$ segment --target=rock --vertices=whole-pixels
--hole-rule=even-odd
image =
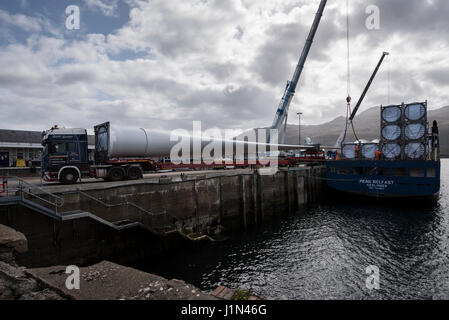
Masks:
[[[60,296],[48,289],[46,289],[38,292],[34,292],[27,294],[22,295],[19,300],[63,300]]]
[[[6,290],[1,293],[0,296],[0,300],[10,300],[14,299],[14,294],[10,289],[6,288]]]
[[[22,233],[15,231],[15,230],[0,224],[0,248],[3,247],[9,248],[18,253],[24,253],[28,251],[28,243],[26,237]]]
[[[26,268],[21,268],[17,266],[14,257],[14,253],[25,253],[28,249],[27,239],[23,234],[3,225],[0,225],[0,300],[60,300],[63,298],[50,289],[43,289],[36,280],[26,273]]]

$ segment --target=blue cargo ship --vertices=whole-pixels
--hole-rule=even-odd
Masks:
[[[327,161],[327,167],[326,178],[328,186],[335,190],[350,193],[380,198],[404,198],[408,197],[421,198],[433,198],[438,196],[440,191],[440,178],[441,170],[438,125],[435,120],[430,131],[427,119],[427,102],[381,107],[381,140],[372,142],[341,143],[341,153],[336,152],[336,159]]]
[[[327,180],[328,186],[335,190],[373,197],[383,197],[395,198],[413,197],[432,198],[438,196],[440,189],[440,172],[441,168],[440,161],[353,161],[344,160],[340,161],[327,161]]]

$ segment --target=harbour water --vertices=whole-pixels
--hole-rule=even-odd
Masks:
[[[434,202],[412,202],[405,200],[378,202],[374,200],[362,200],[352,197],[332,199],[327,203],[308,208],[292,216],[284,217],[266,224],[230,241],[185,250],[175,256],[165,257],[148,263],[146,268],[165,277],[182,279],[207,291],[223,285],[233,288],[247,289],[263,298],[279,300],[295,299],[449,299],[449,160],[442,160],[442,187],[439,199]],[[369,290],[366,285],[366,269],[370,266],[378,266],[380,273],[380,290]]]

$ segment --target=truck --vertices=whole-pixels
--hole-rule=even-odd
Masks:
[[[56,126],[50,130],[43,133],[42,143],[44,147],[42,158],[42,176],[44,181],[51,182],[60,182],[64,184],[74,184],[86,178],[101,178],[109,181],[136,180],[142,178],[145,171],[157,171],[155,161],[148,154],[149,143],[148,138],[150,133],[143,129],[131,130],[111,130],[110,121],[94,127],[95,137],[94,163],[89,161],[88,142],[88,134],[86,129],[63,129]]]
[[[136,180],[143,178],[144,172],[155,172],[159,170],[168,170],[176,168],[185,169],[203,169],[218,168],[216,163],[207,165],[202,162],[198,164],[192,163],[194,146],[200,146],[199,151],[201,151],[213,141],[209,138],[201,136],[183,136],[190,145],[191,154],[187,156],[190,163],[176,165],[158,162],[158,158],[169,156],[173,147],[178,144],[178,140],[173,140],[170,132],[137,128],[125,129],[111,126],[109,121],[94,127],[95,138],[94,161],[89,161],[89,153],[88,134],[86,129],[67,129],[55,127],[43,133],[42,143],[44,147],[42,158],[42,179],[47,182],[59,182],[63,184],[74,184],[86,178],[96,178],[108,181]],[[244,148],[245,154],[252,153],[250,146],[255,150],[261,146],[266,150],[270,148],[289,150],[300,146],[270,144],[255,142],[232,140],[213,140],[221,144],[223,155],[229,143],[234,151],[238,146]],[[219,168],[226,168],[231,165],[237,167],[238,161],[231,164],[223,163]],[[249,167],[250,163],[246,161],[243,165]]]

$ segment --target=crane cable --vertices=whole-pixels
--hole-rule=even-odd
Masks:
[[[350,103],[351,97],[351,78],[350,51],[350,47],[349,18],[349,0],[347,0],[346,3],[346,32],[347,52],[347,93],[348,99],[347,97],[347,102]]]
[[[347,133],[348,127],[348,122],[352,114],[351,105],[351,75],[350,52],[350,37],[349,4],[349,0],[346,0],[346,31],[347,53],[347,96],[346,100],[347,104],[347,112],[345,128],[345,134],[342,143],[346,140]],[[356,133],[354,125],[353,120],[351,120],[351,124],[352,130],[357,141],[359,141],[358,137]]]
[[[346,0],[346,32],[347,54],[347,99],[346,97],[347,106],[346,113],[345,130],[344,139],[343,137],[342,143],[344,143],[346,139],[348,127],[348,123],[350,115],[349,112],[351,101],[351,83],[350,62],[350,49],[349,36],[350,38],[349,31],[349,0]]]

